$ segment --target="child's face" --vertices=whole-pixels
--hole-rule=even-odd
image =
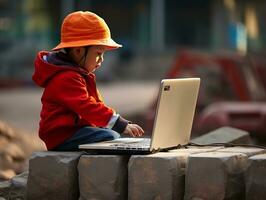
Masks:
[[[103,56],[106,50],[106,47],[104,46],[92,46],[88,48],[87,54],[86,56],[86,60],[84,60],[84,66],[82,67],[86,68],[89,72],[94,72],[97,68],[101,66],[102,62],[104,61]],[[85,47],[84,49],[84,54],[85,52]]]

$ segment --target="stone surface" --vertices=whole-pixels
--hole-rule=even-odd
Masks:
[[[215,151],[223,147],[204,147],[200,148],[190,147],[191,148],[173,150],[169,152],[152,154],[153,155],[136,155],[131,157],[128,165],[129,173],[128,199],[136,200],[140,199],[144,200],[153,199],[183,199],[184,192],[186,164],[188,155],[203,152]]]
[[[11,179],[11,182],[14,187],[26,187],[27,185],[28,176],[29,172],[27,171],[26,171],[22,173],[18,175],[17,175]]]
[[[217,150],[217,152],[222,152],[237,153],[242,153],[248,156],[248,157],[259,154],[265,153],[266,151],[265,149],[249,147],[232,147],[228,148],[225,148]]]
[[[178,157],[173,155],[174,154],[165,156],[164,155],[148,156],[132,156],[129,162],[129,177],[128,200],[136,200],[140,199],[144,200],[153,199],[179,199],[183,196],[184,188],[184,157]]]
[[[148,155],[133,155],[129,160],[129,156],[115,155],[82,155],[82,152],[37,152],[33,154],[30,160],[30,164],[29,175],[27,171],[14,177],[8,181],[0,182],[0,200],[15,199],[25,200],[27,195],[28,199],[52,199],[77,199],[81,200],[92,199],[116,199],[145,200],[152,199],[161,200],[174,199],[197,200],[215,200],[219,199],[236,200],[240,199],[253,200],[260,200],[265,199],[266,193],[266,154],[264,149],[257,148],[237,147],[226,148],[222,147],[198,147],[190,146],[186,149],[180,149]]]
[[[257,155],[253,156],[248,159],[248,166],[245,176],[246,174],[246,200],[265,200],[266,196],[266,154],[260,154],[262,155]]]
[[[27,199],[30,200],[48,200],[46,199],[53,200],[66,199],[71,200],[78,199],[79,194],[78,181],[78,177],[77,164],[82,152],[55,152],[50,151],[46,152],[35,152],[31,157],[29,164],[29,173],[27,187]]]
[[[237,144],[235,143],[242,144],[249,144],[251,141],[249,133],[246,131],[235,128],[229,127],[222,127],[220,128],[205,134],[201,136],[191,140],[192,143],[203,144],[222,143],[232,143]]]
[[[169,151],[168,154],[171,153],[179,153],[186,154],[186,156],[191,155],[189,154],[194,154],[208,152],[212,152],[224,149],[224,147],[222,146],[215,147],[209,146],[199,147],[193,146],[189,146],[186,148],[184,148],[172,150]]]
[[[208,153],[202,153],[190,155],[188,158],[188,163],[186,176],[185,181],[185,194],[184,199],[187,200],[195,199],[214,200],[222,199],[233,200],[241,200],[245,198],[244,172],[246,168],[247,161],[247,157],[245,154],[237,153],[212,152]]]
[[[128,174],[127,169],[127,165],[129,157],[121,155],[83,155],[80,159],[78,166],[79,178],[80,200],[94,199],[101,200],[109,199],[107,200],[114,200],[127,199],[127,176]]]
[[[4,199],[13,199],[22,200],[26,199],[26,192],[27,182],[28,172],[26,171],[22,173],[16,176],[15,176],[9,181],[0,182],[0,197],[1,197]],[[1,198],[0,199],[1,200]]]
[[[0,197],[5,198],[7,198],[8,197],[11,185],[11,182],[9,181],[3,181],[1,182],[0,183]]]

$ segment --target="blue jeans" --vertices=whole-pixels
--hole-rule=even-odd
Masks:
[[[82,144],[97,142],[111,140],[118,138],[120,138],[120,134],[110,129],[86,126],[80,129],[70,138],[65,141],[61,144],[54,148],[53,151],[77,151],[79,150],[78,146]]]

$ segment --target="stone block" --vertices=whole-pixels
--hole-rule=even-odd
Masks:
[[[236,153],[242,153],[248,156],[248,157],[259,154],[265,153],[266,151],[265,149],[250,147],[228,147],[230,148],[225,148],[217,150],[217,152],[221,152]]]
[[[185,181],[185,194],[184,199],[187,200],[195,199],[214,200],[220,199],[235,200],[241,200],[245,198],[245,193],[244,174],[246,167],[247,161],[247,157],[245,154],[237,153],[211,152],[207,153],[192,154],[188,158],[187,171]]]
[[[9,194],[9,198],[7,199],[19,199],[21,200],[26,199],[27,183],[28,175],[28,171],[26,171],[16,176],[11,179],[11,185]]]
[[[232,143],[237,144],[235,143],[242,144],[250,144],[251,142],[250,136],[248,132],[240,129],[229,127],[222,127],[220,128],[205,134],[201,136],[191,140],[192,143],[202,144],[221,143]]]
[[[223,147],[204,147],[200,148],[196,147],[190,147],[186,149],[178,149],[167,152],[158,153],[150,155],[136,155],[131,157],[128,166],[129,171],[128,182],[129,183],[128,190],[128,199],[136,200],[140,199],[144,200],[153,199],[183,199],[184,191],[184,183],[185,176],[187,157],[192,154],[203,152],[215,151]]]
[[[265,200],[266,196],[266,154],[260,154],[262,155],[257,155],[253,156],[248,159],[248,165],[247,170],[245,174],[246,179],[246,200]]]
[[[171,150],[168,152],[166,153],[168,154],[175,153],[176,155],[180,154],[188,156],[191,154],[194,154],[208,152],[212,152],[224,149],[224,147],[222,146],[213,147],[211,146],[205,146],[201,147],[195,146],[188,146],[187,148],[183,148],[179,149]]]
[[[146,156],[142,155],[136,155],[131,157],[129,163],[128,167],[129,171],[128,182],[128,200],[136,200],[140,199],[144,200],[153,199],[162,199],[166,200],[171,199],[182,199],[184,190],[184,167],[185,157],[180,156],[180,157],[174,155],[175,153],[160,153]]]
[[[82,155],[78,164],[79,182],[80,196],[79,200],[85,200],[92,199],[103,200],[107,199],[110,200],[114,200],[127,199],[127,180],[128,173],[127,166],[129,157],[122,155]]]
[[[30,159],[29,164],[29,171],[27,187],[27,200],[48,200],[57,200],[62,199],[75,200],[79,198],[78,177],[77,164],[82,152],[56,152],[49,151],[45,152],[37,152],[33,153]]]

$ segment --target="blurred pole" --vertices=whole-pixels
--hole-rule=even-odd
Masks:
[[[164,9],[165,7],[165,0],[153,0],[149,1],[151,2],[151,47],[153,51],[159,52],[164,50],[165,40],[165,33],[164,35],[165,27],[165,21],[164,23],[165,17]]]
[[[60,18],[61,16],[61,21],[63,21],[63,20],[66,16],[67,15],[71,12],[74,11],[75,7],[75,0],[65,0],[61,1],[61,14]]]
[[[228,32],[227,28],[229,25],[227,13],[222,1],[212,1],[211,4],[211,10],[212,14],[211,14],[212,38],[212,48],[216,49],[220,48],[222,49],[226,49],[230,48],[230,42],[228,36]]]

